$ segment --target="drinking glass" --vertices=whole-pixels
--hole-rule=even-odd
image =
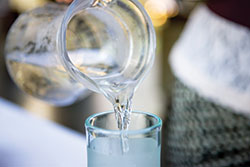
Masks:
[[[93,115],[88,118],[85,123],[87,140],[88,167],[155,167],[160,167],[161,138],[161,130],[162,122],[160,118],[155,115],[143,112],[132,111],[131,116],[131,123],[127,131],[121,131],[117,128],[117,124],[114,112],[105,112]],[[124,152],[124,147],[128,147]]]

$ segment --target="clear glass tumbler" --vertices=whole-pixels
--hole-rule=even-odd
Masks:
[[[137,112],[133,111],[131,115],[131,122],[128,131],[120,131],[117,127],[117,123],[114,112],[106,112],[93,115],[88,118],[85,123],[87,140],[88,167],[155,167],[160,167],[161,143],[161,130],[162,122],[160,118],[152,114],[143,112]],[[123,146],[128,147],[125,152]],[[123,143],[126,142],[126,145]]]

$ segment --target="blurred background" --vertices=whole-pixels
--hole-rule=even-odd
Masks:
[[[143,5],[149,14],[155,27],[157,35],[157,52],[154,66],[150,73],[143,82],[135,93],[133,100],[132,109],[154,113],[162,118],[166,116],[168,100],[169,101],[171,85],[173,79],[168,62],[168,56],[172,46],[179,36],[185,24],[190,12],[198,2],[188,1],[181,2],[173,0],[139,0]],[[4,55],[4,47],[6,36],[11,25],[21,13],[43,5],[49,1],[47,0],[1,0],[0,3],[0,97],[11,101],[17,104],[34,114],[56,122],[75,130],[84,133],[84,120],[91,114],[105,111],[113,109],[110,103],[101,95],[93,93],[87,93],[84,99],[66,107],[56,107],[34,98],[22,92],[13,82],[7,72]]]

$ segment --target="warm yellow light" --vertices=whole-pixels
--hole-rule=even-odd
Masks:
[[[28,10],[30,10],[39,6],[45,5],[44,4],[48,1],[46,0],[10,0],[10,3],[11,7],[15,9],[19,12],[24,12]]]
[[[167,19],[174,16],[178,13],[178,7],[175,1],[176,0],[147,0],[144,5],[144,6],[146,10],[149,14],[151,18],[153,23],[155,27],[161,26],[166,23]]]

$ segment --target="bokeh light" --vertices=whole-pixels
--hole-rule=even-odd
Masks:
[[[178,6],[175,0],[147,0],[143,3],[146,10],[150,16],[155,27],[158,27],[164,25],[167,21],[168,18],[176,16],[178,14],[179,10]]]
[[[24,12],[40,6],[45,4],[48,1],[46,0],[10,0],[10,4],[11,8],[12,8],[21,13],[22,12]]]

